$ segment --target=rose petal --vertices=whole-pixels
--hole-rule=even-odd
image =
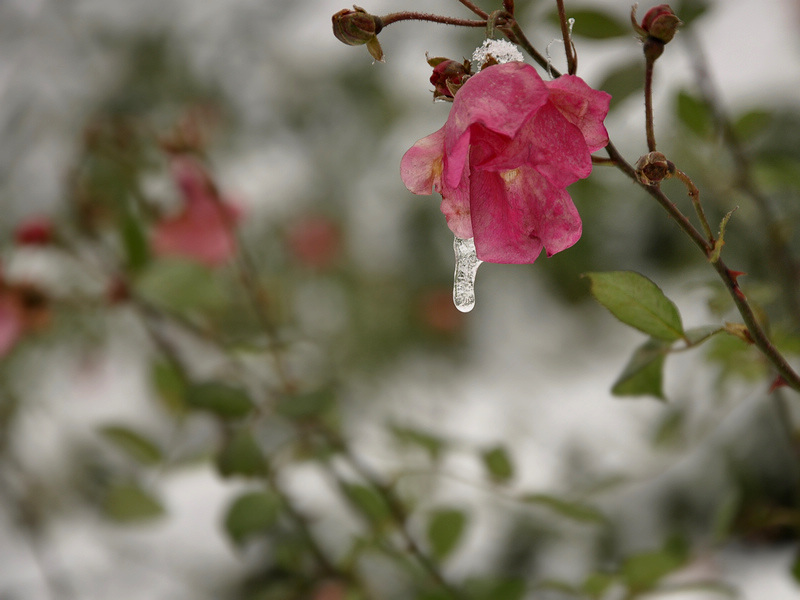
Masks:
[[[609,140],[607,131],[602,122],[608,113],[611,96],[605,92],[593,89],[577,76],[564,75],[554,80],[546,83],[550,93],[550,100],[568,120],[580,129],[585,139],[590,152],[594,152],[606,146]]]
[[[440,186],[444,151],[444,127],[434,133],[416,142],[402,157],[400,166],[401,178],[408,189],[415,194],[426,195],[431,193],[434,188]]]

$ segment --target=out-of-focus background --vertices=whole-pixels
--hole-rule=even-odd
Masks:
[[[800,528],[800,462],[775,409],[768,367],[734,336],[718,336],[699,348],[667,357],[662,398],[612,396],[611,389],[642,336],[618,323],[590,298],[583,272],[631,269],[648,275],[676,302],[687,326],[717,325],[737,318],[709,266],[652,201],[615,171],[596,167],[592,177],[569,188],[584,221],[584,237],[573,249],[530,266],[483,265],[478,272],[476,309],[465,316],[452,307],[452,237],[438,209],[439,196],[412,196],[400,182],[398,164],[407,147],[443,124],[450,105],[433,102],[425,54],[462,59],[483,41],[484,31],[408,22],[391,25],[380,36],[387,63],[375,65],[365,49],[343,46],[331,34],[330,16],[347,5],[327,0],[139,0],[1,0],[0,7],[0,221],[2,274],[7,282],[33,282],[53,303],[49,320],[0,360],[0,600],[359,598],[324,580],[297,583],[307,557],[292,545],[297,533],[269,533],[267,523],[231,525],[232,504],[261,485],[233,459],[232,427],[182,405],[170,352],[183,356],[194,378],[271,386],[286,372],[304,388],[335,387],[335,427],[361,465],[385,479],[413,508],[406,528],[451,581],[508,579],[525,585],[496,592],[494,598],[704,598],[788,599],[800,596],[795,566]],[[800,7],[788,0],[718,0],[673,6],[687,24],[658,62],[655,83],[658,144],[698,185],[713,224],[735,207],[723,250],[787,351],[797,350],[798,318],[769,256],[777,233],[795,250],[800,182],[800,44]],[[262,416],[247,435],[279,468],[280,487],[330,555],[362,565],[379,598],[436,598],[410,584],[396,556],[361,556],[373,541],[355,514],[371,501],[343,502],[341,481],[361,481],[350,463],[307,439],[306,417],[278,403],[278,415],[292,426]],[[235,268],[203,268],[156,257],[146,248],[148,222],[180,204],[161,140],[185,123],[202,137],[209,171],[223,196],[239,208],[241,241],[271,310],[275,336],[256,336]],[[640,42],[626,28],[628,2],[567,2],[567,10],[602,10],[612,21],[575,20],[579,76],[616,97],[607,124],[612,139],[631,163],[644,151]],[[732,159],[705,101],[709,85],[743,142],[752,179],[768,200],[769,214],[740,186],[741,166]],[[517,1],[519,20],[535,45],[563,63],[552,1]],[[371,0],[365,9],[376,14],[414,10],[469,17],[456,0]],[[45,216],[55,224],[60,241],[45,246],[14,243],[18,224]],[[125,270],[139,306],[104,302],[108,273]],[[688,215],[692,208],[679,184],[664,187]],[[442,541],[429,519],[442,514],[441,527],[458,532]],[[587,584],[596,573],[608,574],[607,588]],[[797,413],[797,395],[785,391],[785,405]],[[248,544],[237,537],[262,529]]]

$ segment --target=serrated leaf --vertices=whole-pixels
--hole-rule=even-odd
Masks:
[[[543,494],[528,494],[521,497],[520,501],[529,504],[541,505],[556,512],[560,515],[576,521],[582,522],[605,523],[606,519],[604,515],[596,509],[588,505],[582,503],[565,500],[554,496]]]
[[[635,93],[642,93],[644,80],[644,67],[643,60],[637,58],[637,60],[623,64],[615,68],[608,72],[598,88],[611,94],[610,110],[614,110],[621,102]]]
[[[651,339],[643,345],[637,348],[621,374],[612,386],[612,394],[619,396],[641,396],[648,395],[663,400],[663,367],[666,354],[669,348],[669,344],[663,341]]]
[[[513,477],[514,471],[513,465],[509,456],[505,448],[501,446],[496,446],[482,453],[482,457],[484,465],[491,479],[497,482],[507,482]]]
[[[463,535],[467,521],[467,517],[463,511],[455,509],[441,509],[432,514],[428,524],[427,535],[433,557],[438,560],[443,560],[455,550]]]
[[[684,333],[680,315],[674,303],[668,299],[657,285],[643,275],[630,271],[586,273],[591,283],[591,291],[596,299],[621,321],[657,339],[668,341],[673,341],[682,337]]]
[[[381,525],[385,523],[390,519],[391,513],[388,506],[383,498],[372,488],[357,484],[344,484],[343,489],[346,496],[353,506],[374,525]]]
[[[246,477],[263,477],[267,471],[267,462],[261,450],[249,430],[240,429],[229,438],[217,456],[216,463],[219,472],[224,478],[236,475]]]
[[[590,39],[605,39],[632,34],[629,22],[621,20],[610,13],[594,9],[569,10],[567,17],[575,19],[573,30],[574,35]],[[548,15],[548,20],[560,27],[558,12],[553,12]]]
[[[262,491],[243,493],[231,504],[226,513],[224,524],[226,531],[234,543],[240,545],[250,538],[269,530],[276,522],[280,513],[281,502],[274,494]]]
[[[697,135],[703,137],[707,137],[713,130],[713,116],[708,106],[701,100],[685,91],[679,91],[676,100],[676,112],[679,119],[687,128]]]
[[[441,455],[444,445],[444,441],[440,438],[434,435],[418,429],[393,425],[390,430],[398,440],[403,443],[416,446],[422,449],[429,454],[431,460],[436,461]]]
[[[132,458],[145,465],[155,465],[162,461],[162,454],[159,448],[152,442],[143,435],[126,426],[110,425],[100,429],[100,432],[105,438]]]
[[[190,385],[186,393],[186,401],[192,408],[208,411],[223,418],[232,419],[241,418],[247,416],[253,408],[253,404],[244,390],[218,382],[205,382]]]
[[[160,516],[165,512],[159,501],[150,494],[134,483],[119,483],[110,487],[107,491],[103,506],[105,514],[112,519],[119,522],[126,523],[152,519]]]

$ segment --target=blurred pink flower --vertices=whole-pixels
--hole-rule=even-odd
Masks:
[[[407,188],[415,194],[430,194],[432,189],[442,194],[441,208],[453,233],[460,238],[474,238],[478,257],[484,261],[498,263],[533,263],[544,247],[549,257],[573,245],[581,236],[581,220],[566,190],[567,186],[590,174],[592,167],[590,154],[609,143],[603,121],[608,111],[610,96],[605,92],[594,90],[578,77],[566,75],[545,83],[531,66],[518,62],[509,62],[485,68],[470,78],[457,93],[446,124],[438,131],[418,141],[401,160],[401,176]]]
[[[156,253],[163,256],[178,256],[192,259],[212,267],[223,264],[237,252],[237,243],[233,230],[240,216],[238,209],[222,199],[203,165],[196,159],[186,156],[177,156],[172,159],[171,169],[173,178],[181,193],[184,203],[183,209],[178,215],[164,220],[156,225],[153,237],[153,247]]]
[[[290,226],[287,232],[286,242],[292,257],[300,263],[312,269],[323,270],[330,268],[335,264],[341,253],[342,241],[342,233],[337,223],[324,215],[307,215]]]

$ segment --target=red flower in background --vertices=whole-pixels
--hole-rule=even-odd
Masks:
[[[184,204],[181,212],[176,216],[164,220],[157,224],[153,236],[153,246],[156,253],[163,256],[178,256],[195,260],[212,267],[222,265],[237,252],[237,244],[233,229],[239,219],[239,210],[221,198],[205,167],[196,159],[186,156],[177,156],[172,159],[171,169],[173,178],[180,191]]]
[[[417,194],[430,194],[432,189],[442,194],[441,208],[453,233],[460,238],[474,238],[478,259],[496,263],[532,263],[544,248],[550,256],[573,245],[581,236],[581,220],[566,190],[567,186],[590,174],[592,166],[590,154],[609,143],[603,121],[608,111],[610,95],[594,90],[578,77],[566,75],[545,83],[531,66],[518,62],[509,62],[486,68],[470,78],[457,93],[446,124],[438,131],[417,142],[401,160],[401,176],[408,189]]]

